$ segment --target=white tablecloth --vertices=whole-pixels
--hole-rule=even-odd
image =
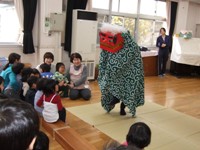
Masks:
[[[185,39],[180,37],[173,37],[173,44],[171,56],[171,60],[178,63],[192,65],[196,66],[200,66],[200,38]]]
[[[144,57],[157,56],[158,55],[158,51],[156,50],[152,50],[148,51],[141,51],[141,56]]]

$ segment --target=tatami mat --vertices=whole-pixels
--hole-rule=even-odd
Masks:
[[[151,102],[146,102],[144,106],[137,108],[136,118],[132,118],[130,112],[125,116],[119,116],[119,103],[110,113],[106,113],[104,109],[102,108],[100,103],[86,105],[67,108],[67,110],[81,119],[90,124],[104,133],[108,135],[112,138],[120,142],[124,142],[126,138],[126,135],[128,131],[130,126],[135,122],[139,122],[141,121],[147,123],[150,127],[152,131],[152,140],[150,145],[147,150],[183,150],[189,149],[194,150],[200,149],[200,120],[178,112]]]

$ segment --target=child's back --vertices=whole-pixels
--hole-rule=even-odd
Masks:
[[[44,108],[44,109],[42,113],[45,121],[48,122],[52,123],[57,121],[59,119],[65,122],[66,116],[66,111],[62,104],[60,96],[56,94],[55,90],[57,86],[56,81],[52,79],[47,79],[44,83],[45,87],[43,87],[43,93],[44,93],[38,101],[37,104],[40,108],[43,104]]]
[[[27,82],[30,88],[28,90],[25,96],[25,101],[29,103],[33,106],[34,106],[34,98],[37,91],[36,89],[36,85],[38,80],[38,78],[34,76],[32,76],[28,78]]]
[[[52,78],[53,77],[53,73],[51,72],[50,71],[51,68],[50,65],[49,65],[45,63],[44,63],[40,65],[41,73],[42,78]]]

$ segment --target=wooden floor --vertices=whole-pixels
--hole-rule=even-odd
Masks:
[[[179,78],[169,75],[164,76],[166,77],[161,78],[156,76],[154,77],[145,77],[145,100],[159,104],[167,107],[172,108],[178,111],[192,116],[200,119],[200,77],[185,77]],[[67,116],[67,121],[71,127],[75,129],[79,134],[85,138],[91,143],[98,149],[102,149],[102,147],[110,138],[96,129],[90,125],[84,122],[72,114],[71,115],[68,111]],[[69,107],[76,106],[99,102],[101,96],[97,81],[92,81],[90,85],[92,89],[92,97],[90,101],[85,101],[81,99],[75,101],[67,99],[62,100],[64,106]],[[63,149],[49,134],[50,140],[50,150],[61,150]],[[45,131],[44,129],[41,130]]]

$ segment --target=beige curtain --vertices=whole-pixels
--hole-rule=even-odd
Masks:
[[[168,0],[166,1],[166,5],[167,17],[167,19],[166,17],[167,27],[167,33],[169,33],[170,25],[170,21],[171,17],[170,19],[171,6],[171,2],[172,1]]]
[[[20,31],[21,31],[18,39],[18,43],[22,45],[23,43],[23,34],[24,36],[23,31],[23,22],[24,18],[23,5],[22,0],[14,0],[15,7],[19,21],[20,27]]]
[[[92,0],[88,0],[86,7],[86,10],[92,10]]]

